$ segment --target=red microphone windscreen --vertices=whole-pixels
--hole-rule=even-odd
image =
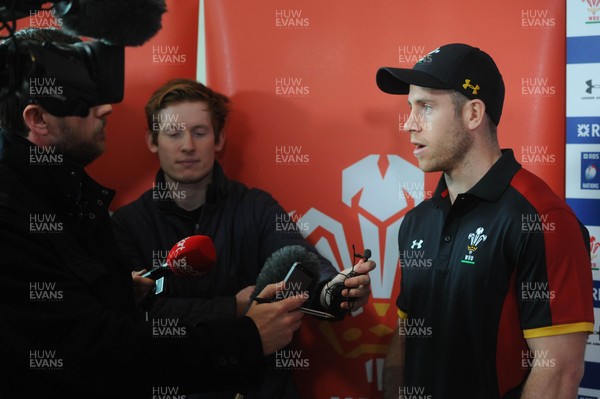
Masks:
[[[166,261],[170,270],[177,276],[186,277],[201,277],[215,266],[216,260],[216,250],[213,242],[210,237],[203,235],[194,235],[183,239],[174,245],[168,254]]]

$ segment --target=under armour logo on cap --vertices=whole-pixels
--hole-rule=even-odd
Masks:
[[[469,88],[473,90],[471,94],[475,95],[477,94],[479,89],[480,89],[480,86],[476,84],[474,87],[470,82],[472,81],[469,79],[465,79],[465,83],[461,86],[465,89]]]
[[[493,122],[498,125],[502,113],[505,91],[503,79],[494,61],[489,55],[478,48],[460,43],[452,43],[440,47],[434,50],[414,65],[412,69],[389,67],[382,67],[377,71],[376,80],[378,86],[382,91],[392,94],[409,94],[410,85],[434,89],[455,90],[470,99],[481,100],[485,105],[485,110]]]

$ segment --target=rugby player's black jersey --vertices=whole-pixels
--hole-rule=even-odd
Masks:
[[[400,317],[405,319],[406,357],[405,387],[401,388],[400,397],[410,397],[417,391],[421,396],[437,399],[458,397],[487,399],[517,397],[532,366],[551,367],[554,360],[528,350],[526,339],[582,331],[593,331],[592,279],[589,252],[589,234],[570,209],[542,180],[521,167],[510,150],[504,150],[502,156],[474,187],[451,203],[443,175],[432,198],[420,204],[406,215],[399,230],[400,292],[397,302]]]

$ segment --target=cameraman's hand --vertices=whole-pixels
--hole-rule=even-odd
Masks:
[[[268,303],[261,303],[253,302],[246,315],[252,319],[256,325],[261,338],[264,355],[268,355],[288,345],[291,341],[293,337],[293,333],[300,327],[303,314],[298,308],[306,301],[306,297],[302,295],[287,298],[279,301]],[[258,297],[261,299],[270,299],[276,297],[276,286],[282,287],[283,283],[277,284],[271,284],[265,287]]]

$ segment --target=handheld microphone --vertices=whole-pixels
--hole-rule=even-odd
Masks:
[[[319,261],[317,256],[313,253],[309,251],[304,247],[299,245],[286,246],[274,252],[266,261],[257,278],[255,288],[251,298],[256,298],[267,285],[283,281],[286,277],[295,263],[300,263],[304,269],[306,269],[308,274],[315,276],[319,276]],[[310,291],[315,284],[310,284],[306,289]]]
[[[363,255],[355,253],[354,254],[355,257],[364,260],[364,262],[367,262],[372,255],[371,250],[369,249],[365,249]],[[357,275],[359,274],[354,271],[354,267],[352,267],[352,270],[347,274],[347,278],[356,276]]]
[[[166,10],[165,0],[74,0],[72,6],[62,16],[59,11],[56,15],[62,18],[63,27],[66,31],[74,34],[98,39],[112,45],[123,46],[140,46],[154,36],[162,27],[161,21],[162,15]]]
[[[369,249],[365,249],[363,255],[354,253],[354,256],[361,259],[364,259],[365,262],[369,260],[369,259],[372,255],[371,250]]]
[[[299,245],[293,245],[284,247],[274,252],[266,261],[262,269],[257,278],[255,288],[251,296],[252,301],[262,302],[283,299],[296,295],[308,295],[308,301],[316,295],[318,278],[320,273],[320,267],[318,257],[304,247]],[[283,289],[277,295],[276,299],[268,299],[258,298],[258,296],[267,285],[280,282],[284,280]],[[336,317],[328,313],[300,306],[299,310],[305,313],[325,318],[333,318]]]
[[[216,250],[213,242],[210,237],[203,235],[194,235],[181,240],[172,247],[167,256],[166,261],[162,266],[155,268],[141,276],[156,280],[171,273],[181,277],[201,277],[208,272],[215,266],[216,260]]]

